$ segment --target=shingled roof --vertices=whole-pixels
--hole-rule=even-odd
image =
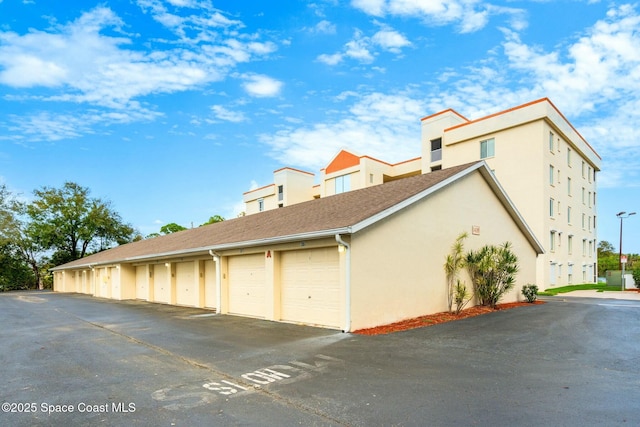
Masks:
[[[397,211],[430,193],[478,169],[487,177],[491,175],[484,162],[474,162],[430,173],[402,179],[375,186],[365,188],[225,221],[119,246],[54,268],[58,270],[163,257],[198,254],[213,250],[240,248],[264,244],[328,237],[338,234],[348,234],[353,233]],[[513,207],[517,222],[521,221],[526,232],[531,232]],[[502,203],[511,204],[504,193]],[[503,192],[496,180],[491,178],[497,186],[498,192]],[[533,241],[539,244],[531,234]]]

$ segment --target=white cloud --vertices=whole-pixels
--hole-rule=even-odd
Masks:
[[[136,41],[121,32],[126,24],[108,7],[98,7],[70,22],[56,26],[46,31],[31,30],[24,34],[0,30],[0,84],[24,90],[46,87],[51,89],[46,97],[42,95],[38,100],[59,103],[76,103],[113,110],[108,113],[98,113],[106,122],[87,121],[95,125],[153,119],[158,114],[152,113],[153,107],[145,106],[139,99],[154,94],[166,94],[200,88],[209,83],[224,79],[238,63],[248,62],[274,52],[278,48],[270,41],[262,42],[255,36],[245,37],[237,31],[243,24],[225,18],[216,11],[205,10],[202,14],[169,23],[169,15],[165,15],[164,24],[174,28],[178,34],[188,26],[192,33],[197,32],[199,42],[194,44],[180,35],[179,44],[154,40],[155,50],[141,50],[129,47]],[[63,113],[52,113],[45,121],[42,115],[12,119],[16,131],[23,129],[28,138],[51,140],[61,135],[77,137],[88,132],[89,128],[71,123],[68,129],[55,125],[57,117],[64,117]],[[248,84],[248,89],[258,96],[271,96],[279,90],[278,81],[259,79]],[[156,0],[140,0],[139,5],[157,15],[165,7]],[[235,28],[234,37],[227,37],[217,31],[221,26]],[[174,1],[174,6],[193,7],[199,6],[194,2]],[[36,135],[38,129],[44,131],[40,136]],[[90,116],[80,112],[77,117]]]
[[[340,53],[336,53],[334,54],[322,54],[317,57],[318,61],[326,64],[331,66],[336,65],[341,62],[342,62],[344,56]]]
[[[372,42],[380,46],[384,49],[390,51],[394,53],[400,53],[400,48],[412,45],[411,44],[408,39],[401,34],[396,31],[388,29],[383,29],[375,34],[372,38]]]
[[[260,140],[269,146],[273,157],[285,164],[313,170],[323,167],[341,148],[347,148],[356,152],[373,156],[389,162],[401,161],[418,156],[420,148],[420,128],[419,119],[424,113],[426,107],[422,102],[407,95],[388,95],[376,92],[363,95],[350,94],[355,99],[353,104],[341,113],[342,119],[301,127],[293,127],[280,131],[273,135],[261,135]],[[344,96],[337,100],[345,100]]]
[[[352,0],[352,6],[363,11],[368,14],[379,17],[383,16],[385,11],[386,5],[386,0]]]
[[[363,38],[361,32],[357,31],[354,37],[354,39],[345,44],[344,55],[351,58],[367,63],[373,61],[374,57],[369,48],[370,44],[370,38]]]
[[[345,44],[342,52],[331,54],[322,54],[317,57],[317,61],[333,66],[338,64],[346,58],[350,58],[358,61],[362,63],[370,63],[374,61],[377,55],[376,48],[380,48],[395,54],[401,54],[401,48],[406,47],[411,45],[408,39],[398,32],[388,27],[385,27],[377,32],[371,37],[365,36],[360,30],[356,30],[354,34],[353,39]]]
[[[312,28],[311,32],[319,34],[335,34],[336,32],[336,25],[326,20],[322,20]]]
[[[241,77],[246,81],[242,85],[246,92],[250,95],[256,97],[273,97],[279,95],[283,86],[282,82],[265,75],[253,74],[246,74]]]
[[[468,33],[477,31],[487,26],[490,14],[505,14],[517,16],[510,23],[520,29],[526,25],[522,19],[522,11],[517,9],[494,6],[478,0],[352,0],[351,5],[369,15],[380,17],[390,16],[411,17],[423,20],[428,25],[457,25],[460,33]]]
[[[237,123],[242,122],[246,120],[244,113],[229,110],[219,105],[215,105],[211,107],[211,108],[215,115],[218,119],[232,122]]]

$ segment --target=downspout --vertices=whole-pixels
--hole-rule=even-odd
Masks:
[[[221,289],[222,283],[221,260],[221,256],[217,253],[212,250],[209,250],[209,254],[212,256],[213,260],[216,264],[216,279],[217,283],[216,290],[216,313],[219,314],[221,313]]]
[[[346,294],[345,303],[346,307],[345,312],[345,326],[343,332],[347,333],[350,332],[351,326],[351,251],[350,245],[343,240],[340,234],[336,234],[335,239],[339,245],[342,245],[346,250],[346,278],[345,282],[346,288],[345,290]]]

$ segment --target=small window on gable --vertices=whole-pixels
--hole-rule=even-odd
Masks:
[[[259,199],[258,202],[258,208],[259,212],[265,211],[264,210],[264,201],[263,199]]]
[[[494,138],[493,138],[481,141],[480,142],[480,158],[483,159],[493,157],[495,156],[495,142]]]

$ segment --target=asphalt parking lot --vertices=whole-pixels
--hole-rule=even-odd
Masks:
[[[546,304],[513,309],[444,324],[384,336],[368,337],[328,330],[229,316],[217,316],[208,311],[131,301],[117,302],[80,295],[43,292],[0,293],[1,353],[0,426],[62,425],[134,425],[177,426],[211,425],[284,426],[302,425],[405,426],[541,426],[640,425],[640,301],[581,298],[550,298]]]

